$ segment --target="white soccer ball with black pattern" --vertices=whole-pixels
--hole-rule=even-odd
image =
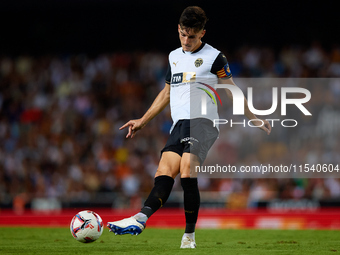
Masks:
[[[104,226],[101,217],[96,213],[87,209],[76,214],[73,218],[70,225],[70,230],[72,235],[76,240],[80,242],[87,243],[93,242],[99,238],[102,234]]]

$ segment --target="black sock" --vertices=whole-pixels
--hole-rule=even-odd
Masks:
[[[145,214],[148,218],[161,207],[165,204],[171,192],[174,183],[174,179],[169,176],[163,175],[155,178],[154,186],[147,199],[144,204],[144,206],[141,210],[141,212]]]
[[[184,193],[184,206],[186,222],[186,226],[185,233],[193,233],[195,230],[195,226],[197,221],[199,208],[200,206],[200,196],[198,188],[197,178],[181,178],[181,185],[183,189]]]

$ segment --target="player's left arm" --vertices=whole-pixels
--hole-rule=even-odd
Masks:
[[[252,120],[253,125],[258,127],[269,135],[271,131],[271,127],[270,123],[266,120],[262,120],[256,117],[249,109],[247,100],[244,96],[244,112],[246,117],[250,120]],[[223,77],[218,79],[218,83],[221,84],[227,84],[235,86],[237,86],[234,82],[231,76],[227,77]],[[232,102],[233,100],[233,96],[230,90],[229,89],[225,89],[226,92],[228,97]]]
[[[229,84],[235,86],[237,86],[234,82],[232,78],[232,74],[227,60],[225,56],[221,51],[216,58],[213,64],[212,63],[211,73],[215,74],[218,78],[218,83],[223,84]],[[258,127],[269,135],[271,131],[271,127],[268,121],[266,120],[261,120],[259,119],[249,110],[248,103],[245,97],[244,98],[244,102],[245,116],[250,120],[252,120],[253,125]],[[233,100],[233,96],[230,90],[229,89],[225,89],[226,92],[228,97],[231,101]]]

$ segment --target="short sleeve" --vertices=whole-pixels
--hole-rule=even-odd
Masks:
[[[218,56],[216,58],[213,64],[211,69],[211,73],[215,74],[219,77],[217,78],[228,78],[232,77],[228,62],[224,54],[220,52]]]
[[[168,67],[165,78],[165,82],[168,84],[172,83],[171,82],[171,74],[172,76],[171,71],[171,67],[169,61],[168,63]]]

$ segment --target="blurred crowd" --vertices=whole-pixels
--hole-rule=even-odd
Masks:
[[[128,120],[141,117],[164,85],[164,78],[167,66],[167,53],[151,52],[116,52],[93,56],[84,54],[64,56],[60,55],[0,57],[0,205],[26,205],[38,198],[54,198],[60,201],[90,201],[99,194],[115,194],[128,203],[115,203],[115,207],[139,207],[145,196],[151,189],[161,150],[166,142],[172,122],[168,107],[132,139],[125,139],[127,131],[118,129]],[[273,130],[272,135],[264,138],[259,130],[223,127],[219,138],[211,150],[223,158],[225,164],[241,164],[250,165],[265,162],[280,164],[289,162],[340,164],[340,80],[332,79],[326,86],[316,85],[308,87],[313,99],[305,106],[314,114],[309,119],[297,111],[291,113],[299,122],[299,129],[290,129],[284,132]],[[277,51],[264,47],[243,46],[233,52],[225,51],[235,80],[240,77],[340,78],[340,45],[326,50],[316,42],[307,47],[289,45]],[[223,195],[227,206],[231,208],[244,208],[252,206],[258,201],[269,201],[275,199],[295,199],[340,200],[340,178],[298,178],[248,179],[202,178],[199,183],[202,192],[212,192]],[[176,181],[173,191],[181,191],[180,183]],[[265,103],[266,97],[271,103],[271,96],[263,96],[258,101]],[[118,201],[117,197],[112,197],[112,201]]]

